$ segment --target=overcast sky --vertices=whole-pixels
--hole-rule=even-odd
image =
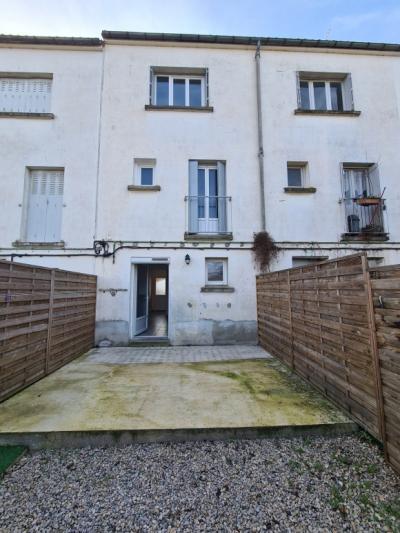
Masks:
[[[158,32],[193,33],[312,38],[388,42],[400,42],[400,0],[168,0],[0,0],[0,33],[34,35],[100,36],[101,29]]]

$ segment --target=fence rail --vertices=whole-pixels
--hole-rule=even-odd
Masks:
[[[400,471],[400,402],[400,284],[400,266],[377,268],[370,272],[365,254],[358,254],[313,265],[264,274],[257,277],[257,296],[259,339],[261,345],[288,365],[344,410],[365,429],[384,443],[386,455],[396,469]]]
[[[20,390],[54,371],[91,348],[94,342],[96,291],[97,278],[95,276],[55,269],[50,269],[12,262],[0,261],[0,401],[4,400]]]

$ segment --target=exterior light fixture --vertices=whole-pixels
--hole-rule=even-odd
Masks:
[[[185,258],[185,262],[188,266],[190,263],[191,259],[189,255],[190,254],[186,254]]]

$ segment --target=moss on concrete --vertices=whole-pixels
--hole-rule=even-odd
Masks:
[[[89,362],[84,358],[80,358],[21,392],[0,405],[0,432],[78,431],[97,430],[200,428],[245,427],[270,427],[327,424],[348,421],[345,417],[306,384],[286,370],[278,361],[266,359],[219,362],[174,364],[110,364]]]

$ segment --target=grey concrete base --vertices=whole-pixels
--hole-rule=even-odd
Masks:
[[[204,319],[202,320],[175,323],[173,326],[173,335],[171,339],[171,344],[176,345],[215,345],[248,344],[257,344],[257,321],[238,321],[226,320],[220,321]]]
[[[261,427],[215,428],[198,428],[147,430],[88,431],[13,433],[0,433],[0,445],[23,445],[32,450],[59,448],[108,447],[114,446],[119,447],[137,443],[166,442],[177,442],[211,440],[255,439],[266,438],[290,438],[310,436],[322,436],[329,437],[354,433],[359,431],[359,427],[353,422],[310,425]]]
[[[111,320],[109,321],[96,321],[95,336],[95,344],[98,345],[98,343],[104,340],[110,341],[112,346],[124,346],[128,345],[129,341],[129,324],[127,321],[117,320]]]
[[[171,323],[169,340],[172,345],[195,345],[203,346],[206,345],[234,345],[232,344],[254,345],[258,343],[257,334],[257,321],[240,321],[224,320],[220,321],[207,319]],[[109,341],[111,346],[128,346],[132,342],[129,338],[129,322],[120,320],[111,321],[97,321],[96,325],[95,340],[96,346],[102,341]]]

